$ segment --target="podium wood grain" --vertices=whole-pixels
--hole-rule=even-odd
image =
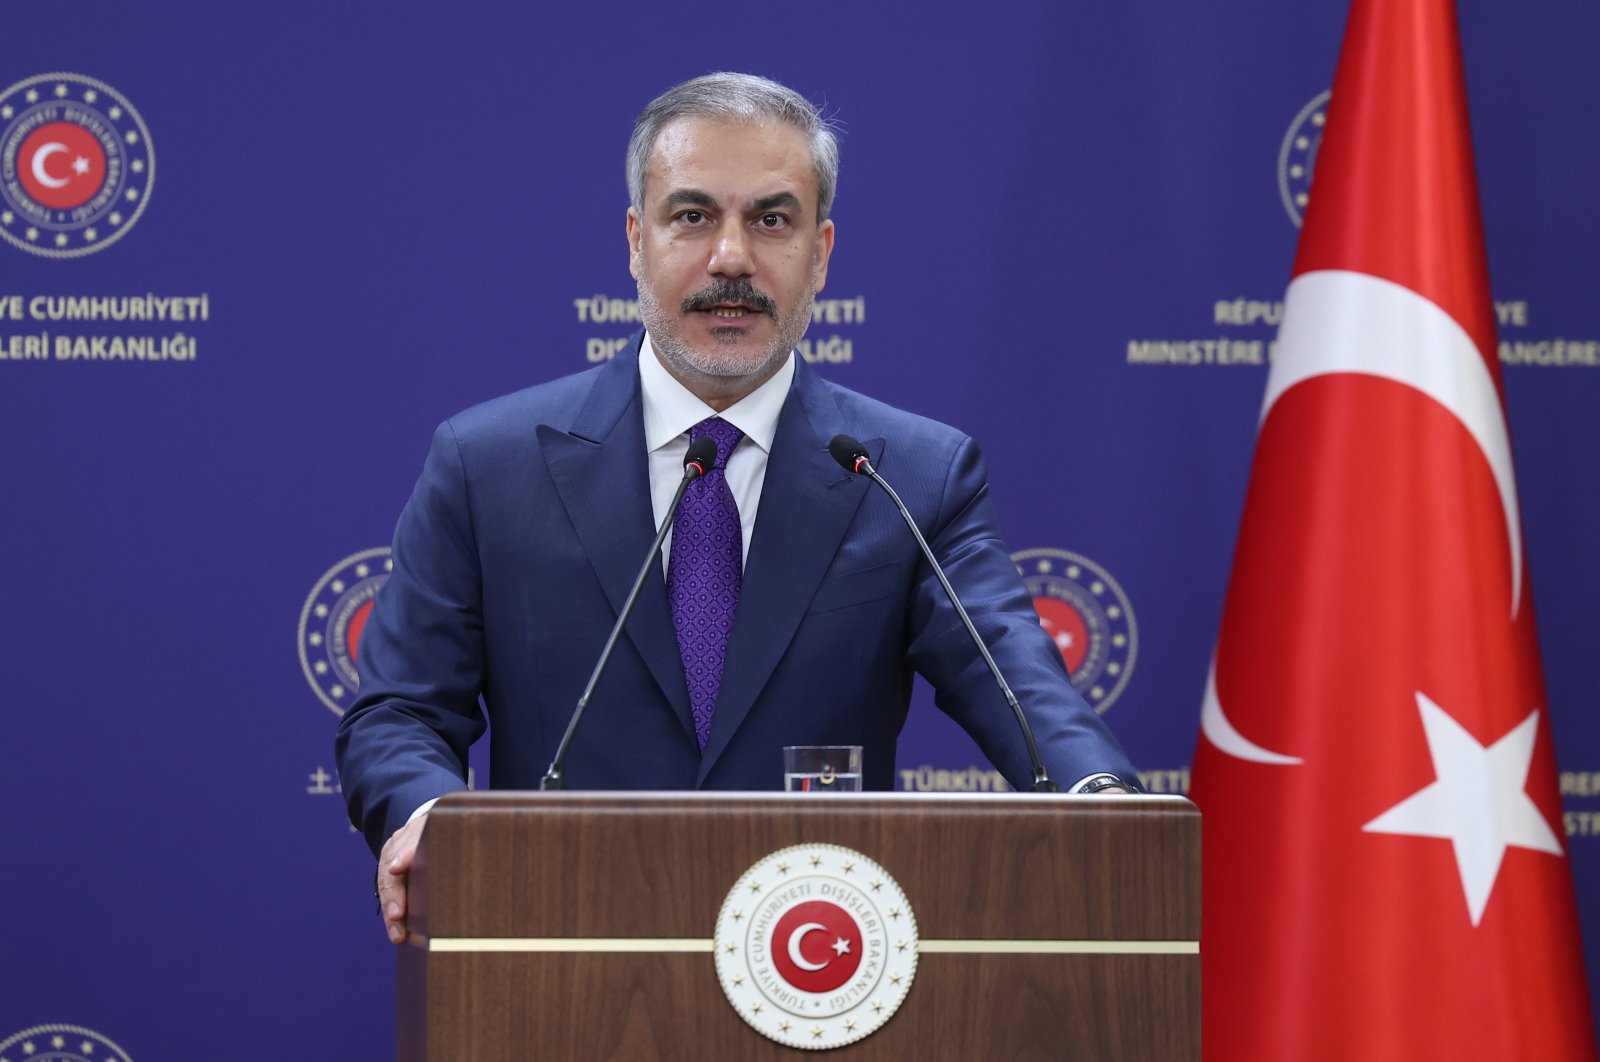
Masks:
[[[405,1060],[646,1059],[796,1059],[798,1052],[757,1034],[724,998],[709,952],[473,951],[485,941],[534,938],[661,938],[709,941],[728,889],[758,860],[791,844],[835,844],[854,849],[883,865],[908,895],[924,946],[906,1002],[880,1031],[829,1054],[854,1059],[1083,1059],[1170,1062],[1199,1058],[1199,814],[1181,798],[863,794],[822,797],[781,794],[484,793],[449,796],[433,810],[413,875],[411,929],[436,947],[448,941],[467,950],[443,951],[412,943],[399,949],[399,1051]],[[954,954],[927,950],[929,941],[1167,942],[1178,954]]]

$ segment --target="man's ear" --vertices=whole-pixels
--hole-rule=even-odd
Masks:
[[[830,219],[823,222],[819,227],[818,237],[814,251],[814,291],[819,294],[823,289],[826,281],[828,264],[835,241],[835,223]]]
[[[630,206],[627,211],[626,220],[626,233],[629,246],[629,272],[637,280],[640,272],[640,259],[642,252],[641,242],[643,233],[642,224],[635,209]]]

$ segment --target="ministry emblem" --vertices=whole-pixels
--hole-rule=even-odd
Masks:
[[[1062,654],[1072,683],[1098,714],[1103,714],[1125,690],[1137,658],[1138,628],[1128,596],[1108,571],[1088,558],[1066,550],[1039,548],[1019,551],[1010,555],[1033,598],[1041,623]]]
[[[141,117],[125,97],[105,83],[73,73],[57,72],[30,77],[0,91],[0,237],[29,253],[55,258],[72,258],[90,254],[118,240],[144,213],[155,178],[155,157],[149,131]]]
[[[725,994],[742,1019],[763,1035],[791,1047],[815,1050],[836,1048],[865,1037],[884,1025],[905,999],[916,970],[918,951],[917,924],[905,894],[884,868],[858,852],[836,845],[812,844],[781,849],[755,864],[730,891],[719,915],[714,938],[716,970]]]
[[[109,1039],[90,1029],[68,1024],[46,1024],[25,1029],[0,1041],[0,1062],[30,1060],[34,1062],[131,1062],[127,1053]]]
[[[307,680],[323,704],[342,717],[359,685],[356,658],[360,637],[371,612],[379,588],[386,582],[393,566],[389,547],[368,549],[345,558],[322,575],[307,598],[300,614],[298,633],[299,658]]]
[[[1304,211],[1308,204],[1313,172],[1332,93],[1325,90],[1307,103],[1292,122],[1283,140],[1278,157],[1278,184],[1284,207],[1297,228],[1303,224]]]

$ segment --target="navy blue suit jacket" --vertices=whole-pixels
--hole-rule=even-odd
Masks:
[[[982,459],[970,437],[827,382],[799,360],[771,450],[709,742],[699,750],[660,566],[655,564],[568,756],[566,779],[570,789],[762,789],[781,788],[783,745],[862,744],[867,789],[893,788],[896,739],[905,719],[915,670],[931,681],[940,708],[955,718],[1014,787],[1028,788],[1032,774],[1015,720],[891,502],[865,479],[844,473],[826,449],[838,432],[864,440],[876,466],[909,506],[1030,718],[1046,765],[1062,785],[1101,770],[1132,778],[1132,769],[1108,731],[1074,689],[996,530]],[[339,724],[335,754],[351,817],[375,851],[425,800],[463,788],[468,745],[491,728],[490,783],[503,790],[536,788],[654,535],[635,339],[612,363],[477,406],[442,424],[394,539],[392,575],[379,593],[359,646],[360,694]]]

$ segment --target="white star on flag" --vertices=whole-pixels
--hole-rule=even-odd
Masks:
[[[1367,832],[1442,838],[1451,840],[1473,926],[1477,926],[1493,890],[1506,848],[1512,846],[1563,855],[1561,844],[1537,806],[1525,791],[1539,718],[1537,709],[1490,746],[1482,745],[1451,716],[1420,691],[1415,694],[1437,779],[1362,827]]]
[[[85,157],[79,156],[74,162],[72,167],[75,173],[81,175],[88,173],[91,165],[89,160]]]
[[[849,953],[850,949],[849,941],[839,936],[832,948],[836,953],[836,955],[841,956]]]

